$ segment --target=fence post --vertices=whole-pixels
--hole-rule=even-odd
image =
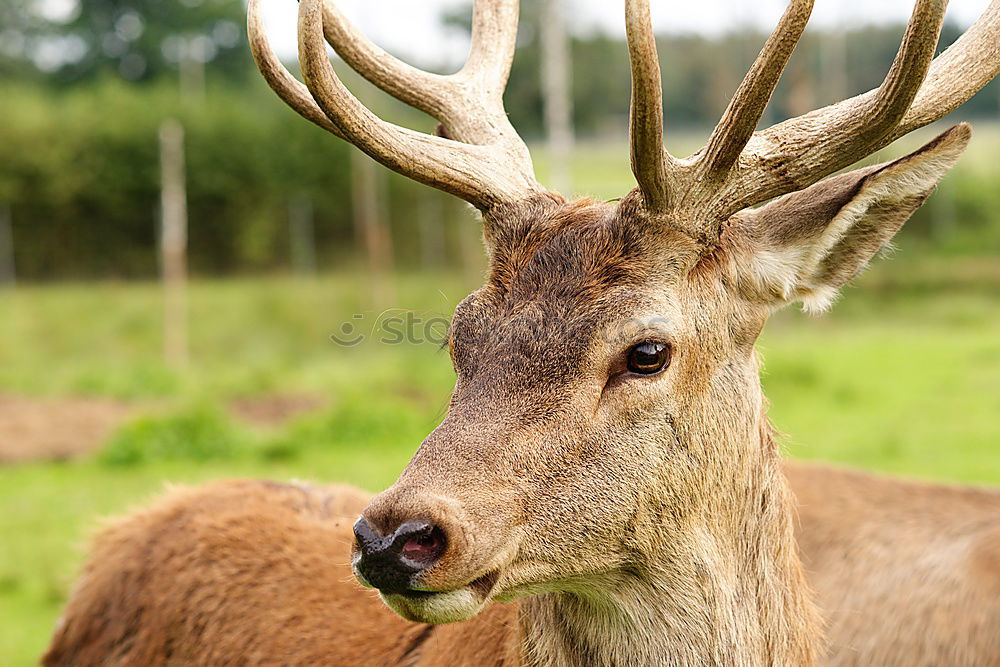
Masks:
[[[572,175],[571,171],[573,144],[571,79],[569,48],[562,4],[564,0],[543,0],[540,43],[542,68],[541,75],[545,124],[548,137],[549,165],[549,179],[553,189],[568,196],[572,196]]]
[[[160,246],[162,276],[164,291],[164,356],[167,363],[176,367],[187,365],[188,350],[186,300],[187,246],[187,210],[184,165],[184,132],[180,123],[172,118],[161,123],[159,132],[161,177],[161,223]]]
[[[836,23],[831,26],[821,38],[820,45],[820,78],[822,89],[822,104],[829,104],[846,98],[849,93],[847,63],[847,35],[843,16],[838,14]]]
[[[370,287],[370,297],[375,307],[385,307],[395,299],[391,282],[392,262],[391,237],[382,213],[384,209],[380,201],[380,196],[384,194],[379,186],[380,168],[376,163],[361,151],[351,150],[352,168],[352,189],[353,217],[357,236],[367,250]]]
[[[438,271],[444,268],[445,245],[444,236],[444,225],[441,195],[428,188],[421,188],[418,193],[417,208],[418,227],[420,231],[421,263],[424,269]]]
[[[179,79],[180,97],[183,102],[191,102],[197,104],[204,102],[206,90],[205,69],[206,56],[204,38],[190,37],[182,37],[180,43]]]
[[[449,203],[450,214],[450,224],[457,235],[458,247],[466,290],[476,288],[482,285],[486,268],[486,256],[483,249],[483,227],[475,218],[468,205],[458,200],[454,200]]]
[[[5,202],[0,202],[0,286],[13,286],[16,281],[16,271],[14,251],[11,210],[9,204]]]
[[[957,203],[953,184],[955,180],[945,180],[935,191],[935,195],[930,198],[930,223],[931,237],[934,242],[943,243],[954,235],[958,226]]]
[[[288,204],[288,211],[291,261],[294,272],[299,275],[311,276],[315,274],[317,270],[314,224],[314,213],[312,199],[307,194],[297,193],[290,197]]]

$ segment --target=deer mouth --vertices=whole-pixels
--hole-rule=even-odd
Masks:
[[[397,592],[380,591],[380,597],[396,613],[410,621],[437,624],[463,621],[472,618],[480,612],[490,600],[499,574],[494,571],[482,576],[466,585],[446,591],[437,591],[414,589]]]

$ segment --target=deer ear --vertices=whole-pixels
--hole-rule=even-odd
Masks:
[[[747,244],[750,262],[741,266],[739,280],[741,288],[752,298],[772,302],[776,307],[800,299],[806,310],[823,310],[832,302],[838,289],[858,274],[878,251],[884,248],[914,211],[925,201],[947,170],[953,166],[965,148],[971,135],[970,127],[963,123],[948,130],[915,152],[893,162],[860,169],[826,179],[805,189],[782,197],[760,208],[739,214],[732,227]]]

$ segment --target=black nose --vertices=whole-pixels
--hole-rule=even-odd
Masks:
[[[383,535],[373,528],[362,515],[354,525],[354,532],[359,549],[354,562],[355,567],[368,583],[384,592],[397,593],[411,589],[413,576],[434,564],[445,550],[446,545],[445,536],[442,530],[425,521],[409,521],[401,524],[390,535]]]

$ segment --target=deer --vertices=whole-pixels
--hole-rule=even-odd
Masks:
[[[390,488],[373,496],[349,487],[234,479],[172,490],[164,498],[106,526],[98,535],[43,661],[47,665],[131,664],[666,665],[1000,665],[1000,492],[894,479],[823,465],[785,461],[768,418],[755,342],[771,313],[794,302],[822,311],[894,236],[966,149],[971,127],[961,122],[903,158],[837,173],[961,105],[1000,72],[1000,0],[994,0],[956,42],[935,58],[946,2],[918,0],[884,83],[874,90],[758,131],[756,126],[812,11],[812,0],[792,0],[701,150],[682,160],[665,150],[662,84],[647,0],[625,0],[626,32],[631,66],[630,161],[638,187],[616,200],[568,199],[536,181],[528,149],[508,121],[501,99],[516,45],[517,0],[476,0],[469,60],[451,76],[424,72],[394,58],[365,38],[330,1],[299,1],[299,82],[280,63],[263,32],[259,0],[249,0],[248,29],[253,56],[268,85],[296,112],[401,174],[461,198],[479,211],[489,263],[485,284],[456,306],[447,343],[457,379],[446,414]],[[369,111],[344,86],[330,63],[327,42],[346,64],[387,93],[437,119],[440,128],[428,135],[391,124]]]

